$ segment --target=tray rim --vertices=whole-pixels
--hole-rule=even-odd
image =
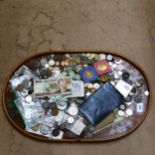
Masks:
[[[79,51],[73,50],[51,50],[44,52],[36,53],[26,58],[21,60],[21,62],[20,62],[10,69],[9,73],[8,73],[5,81],[3,85],[2,92],[2,104],[3,110],[7,118],[11,124],[12,125],[22,134],[27,137],[32,138],[36,140],[44,141],[49,142],[92,142],[90,143],[97,142],[104,142],[117,140],[126,136],[127,136],[137,129],[143,123],[147,116],[149,112],[151,104],[152,104],[152,90],[149,77],[148,76],[144,71],[141,66],[134,61],[119,53],[115,51],[105,50],[77,50]],[[41,137],[37,135],[33,134],[30,133],[19,127],[10,117],[5,104],[5,94],[8,83],[10,78],[17,69],[18,69],[24,64],[28,61],[35,58],[50,54],[54,54],[57,53],[98,53],[102,53],[109,54],[120,57],[121,58],[132,64],[136,69],[138,69],[145,79],[147,83],[147,85],[149,92],[148,102],[146,110],[142,117],[140,121],[130,129],[123,133],[118,135],[119,136],[111,136],[111,138],[91,139],[78,138],[72,139],[50,139],[46,137]]]

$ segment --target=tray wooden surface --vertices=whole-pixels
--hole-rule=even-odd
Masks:
[[[109,54],[113,56],[118,57],[128,62],[135,69],[139,71],[142,76],[145,80],[146,84],[146,87],[149,92],[149,94],[145,99],[143,102],[145,107],[143,113],[139,114],[135,112],[132,116],[126,118],[114,124],[102,129],[101,131],[96,133],[93,138],[68,138],[56,140],[54,139],[50,139],[46,137],[41,136],[25,131],[25,126],[15,106],[16,105],[10,105],[11,100],[13,100],[15,96],[11,93],[9,85],[9,81],[11,77],[15,72],[18,69],[23,65],[25,64],[30,66],[34,68],[35,66],[36,65],[32,62],[38,60],[43,57],[48,56],[48,55],[58,53],[64,55],[62,54],[71,53],[77,54],[84,53],[90,53],[90,50],[89,52],[77,51],[68,51],[70,52],[64,51],[52,51],[44,53],[35,55],[29,58],[28,58],[23,62],[14,67],[14,68],[10,73],[4,85],[3,96],[3,103],[2,101],[4,111],[8,119],[14,127],[20,131],[23,134],[30,137],[35,139],[40,140],[51,142],[51,141],[68,142],[93,142],[106,141],[113,140],[124,137],[125,136],[129,134],[138,128],[142,123],[146,117],[148,113],[150,105],[151,95],[150,85],[149,82],[148,78],[142,69],[136,63],[121,55],[112,52],[92,51],[91,53],[101,54],[102,53]]]

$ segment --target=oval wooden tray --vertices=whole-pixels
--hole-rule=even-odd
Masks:
[[[146,117],[148,113],[150,105],[151,93],[149,81],[143,70],[136,63],[121,55],[119,55],[115,53],[110,52],[94,51],[90,52],[76,51],[71,52],[63,51],[52,51],[48,52],[35,55],[29,58],[28,58],[23,62],[14,67],[7,79],[4,85],[3,95],[3,99],[2,103],[4,111],[8,119],[14,127],[24,134],[35,139],[40,140],[51,142],[51,141],[66,142],[93,142],[106,141],[115,140],[123,137],[129,134],[135,130],[139,127]],[[35,134],[25,131],[25,126],[19,114],[16,109],[15,105],[10,105],[10,101],[14,98],[14,95],[10,92],[9,87],[9,81],[11,77],[15,72],[18,69],[23,65],[28,63],[31,67],[30,63],[35,60],[39,60],[42,57],[47,56],[51,54],[56,54],[54,53],[64,54],[68,53],[77,54],[84,53],[109,54],[115,57],[118,57],[128,62],[134,69],[138,70],[145,80],[147,89],[150,93],[149,94],[144,102],[144,112],[141,114],[134,113],[133,116],[127,118],[120,121],[114,125],[111,125],[103,129],[99,132],[92,138],[81,138],[79,137],[75,138],[55,139],[51,139]],[[126,128],[125,125],[130,125]]]

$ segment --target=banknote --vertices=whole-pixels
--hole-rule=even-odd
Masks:
[[[81,80],[77,81],[72,81],[72,85],[71,90],[72,90],[72,94],[69,96],[67,97],[73,97],[71,98],[76,97],[83,97],[84,95],[84,85],[83,81],[79,81]]]
[[[57,95],[68,95],[72,93],[71,86],[72,88],[72,79],[69,77],[63,77],[61,78],[56,78],[46,79],[38,80],[34,80],[34,95],[38,97],[52,96]]]

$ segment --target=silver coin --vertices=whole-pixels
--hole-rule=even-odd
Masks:
[[[118,113],[118,115],[122,117],[125,116],[125,112],[123,110],[119,110]]]
[[[133,115],[133,110],[131,109],[126,109],[126,115],[131,116]]]
[[[107,55],[106,59],[109,61],[112,61],[113,57],[112,55]]]
[[[39,129],[42,135],[47,135],[49,133],[50,129],[47,125],[40,125],[40,129]]]
[[[149,96],[149,91],[147,90],[144,92],[145,96]]]
[[[42,58],[40,61],[41,65],[44,66],[45,66],[46,63],[47,65],[47,59],[46,58]]]
[[[117,64],[121,64],[122,62],[123,61],[119,58],[115,58],[115,63]]]

